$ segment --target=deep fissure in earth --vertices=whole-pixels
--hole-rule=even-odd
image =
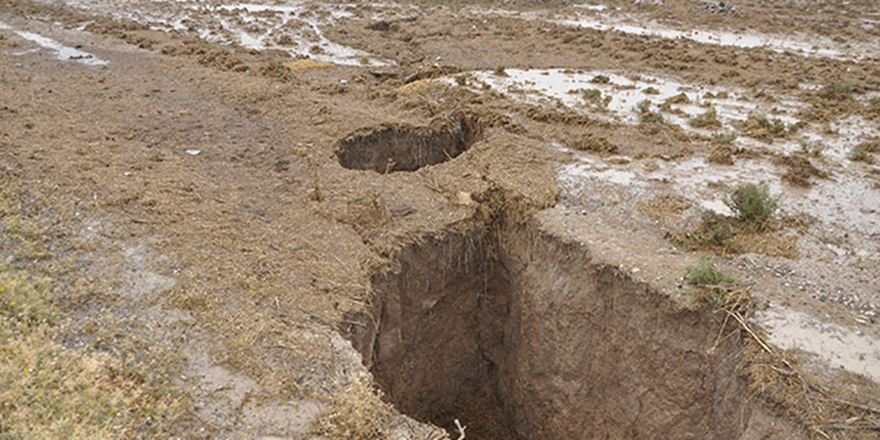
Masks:
[[[454,158],[470,148],[472,144],[480,138],[482,131],[474,118],[456,115],[448,119],[438,119],[427,127],[415,127],[398,124],[386,125],[376,129],[353,133],[341,141],[337,153],[337,158],[342,166],[349,169],[372,170],[381,173],[408,171],[414,171],[425,166],[445,162]]]
[[[670,299],[594,258],[581,244],[565,243],[536,227],[509,225],[503,228],[479,228],[429,237],[400,251],[392,268],[373,277],[372,282],[376,295],[369,323],[349,336],[390,401],[402,412],[452,431],[456,417],[467,427],[467,439],[709,438],[740,439],[749,418],[749,408],[736,371],[738,338],[717,339],[717,323],[707,311],[676,307]]]

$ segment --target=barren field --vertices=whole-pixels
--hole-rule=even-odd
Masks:
[[[880,4],[874,0],[666,0],[345,2],[302,0],[0,0],[0,422],[0,439],[96,438],[421,440],[716,439],[880,439]]]

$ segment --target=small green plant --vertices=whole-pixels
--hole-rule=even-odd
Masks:
[[[758,228],[762,227],[778,208],[779,198],[771,196],[767,185],[746,184],[738,186],[734,191],[727,196],[724,202],[731,210],[738,221]]]
[[[602,91],[595,89],[579,89],[578,91],[581,93],[583,98],[592,105],[602,107],[606,105],[606,102],[610,102],[610,97],[603,99]]]
[[[735,277],[720,270],[716,266],[713,262],[702,256],[697,266],[689,266],[685,269],[689,283],[700,286],[713,287],[722,286],[728,284],[732,284],[736,282]]]
[[[774,138],[781,138],[785,137],[791,132],[797,129],[793,127],[790,129],[786,127],[785,123],[778,119],[769,119],[766,115],[762,114],[751,113],[745,122],[740,123],[740,127],[746,136],[761,140],[766,143],[772,143]]]
[[[657,89],[653,87],[649,86],[643,90],[643,93],[647,95],[659,95],[660,93],[661,92]]]
[[[454,77],[454,79],[455,83],[460,86],[467,86],[468,83],[468,79],[466,75],[458,75]]]
[[[663,116],[659,113],[650,109],[652,104],[650,100],[645,99],[638,103],[636,109],[639,114],[639,118],[640,122],[645,123],[665,123]]]
[[[873,163],[873,157],[870,153],[870,149],[864,143],[856,146],[851,150],[850,155],[850,159],[853,161],[859,161],[867,163]]]
[[[728,246],[728,241],[736,235],[739,229],[734,219],[712,213],[705,213],[701,223],[695,230],[674,235],[672,239],[672,243],[687,249],[695,249],[707,246],[711,248],[722,248]]]
[[[710,107],[705,113],[690,119],[690,125],[695,128],[720,128],[721,124],[717,117],[716,111],[714,107]]]
[[[739,136],[737,132],[733,131],[729,131],[727,132],[718,132],[713,135],[713,141],[717,143],[724,144],[730,144],[734,142]]]
[[[600,84],[607,84],[611,81],[609,77],[604,75],[598,75],[593,77],[590,81],[591,83]]]
[[[696,266],[687,266],[686,273],[689,283],[700,287],[699,297],[715,307],[720,308],[724,307],[728,301],[728,296],[724,289],[726,285],[731,285],[737,283],[735,277],[718,269],[714,263],[702,256],[699,262]]]
[[[853,84],[849,82],[839,82],[823,88],[820,93],[820,97],[824,99],[841,100],[848,98],[855,90],[855,88]]]
[[[871,107],[875,107],[876,108],[880,107],[880,97],[875,97],[870,100],[870,103]]]
[[[802,152],[811,156],[816,157],[820,156],[825,149],[825,145],[819,141],[815,141],[803,138],[797,140]]]

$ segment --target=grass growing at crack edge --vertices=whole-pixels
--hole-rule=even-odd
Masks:
[[[714,263],[702,256],[698,264],[686,267],[686,273],[688,282],[701,288],[702,296],[707,302],[716,307],[722,307],[728,302],[724,291],[726,287],[736,283],[735,277],[718,269]]]
[[[389,437],[385,427],[388,420],[392,414],[392,406],[380,400],[382,396],[380,391],[374,390],[369,380],[365,377],[361,376],[340,391],[335,394],[332,407],[327,411],[321,414],[312,424],[311,429],[313,433],[333,439],[362,440],[382,440]]]

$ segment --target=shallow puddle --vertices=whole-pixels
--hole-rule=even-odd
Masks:
[[[521,18],[531,20],[542,20],[561,25],[579,27],[600,31],[615,31],[633,35],[670,39],[684,39],[704,44],[745,48],[764,48],[780,53],[793,52],[802,56],[860,60],[880,50],[876,44],[842,46],[828,39],[805,35],[772,35],[755,32],[744,33],[712,29],[698,29],[680,30],[667,27],[655,22],[639,23],[638,17],[616,16],[605,12],[608,8],[597,5],[585,5],[567,15],[559,15],[551,16],[495,9],[483,12],[487,14]]]
[[[22,38],[32,42],[43,48],[48,49],[57,59],[67,61],[67,60],[74,61],[89,65],[108,65],[107,61],[99,58],[92,54],[72,47],[66,46],[57,41],[32,32],[25,31],[14,28],[0,21],[0,31],[4,30],[13,32]],[[26,50],[15,53],[18,55],[23,55],[34,52],[32,50]]]
[[[602,31],[616,31],[635,35],[657,37],[669,39],[688,39],[699,43],[746,48],[757,48],[762,47],[778,52],[785,52],[789,51],[808,56],[836,58],[863,58],[861,54],[849,54],[834,48],[830,42],[824,41],[810,42],[796,40],[790,37],[776,36],[754,33],[738,33],[716,30],[696,30],[684,31],[662,27],[659,23],[646,26],[628,24],[608,16],[588,16],[577,14],[576,18],[554,20],[556,23],[587,28]]]
[[[880,382],[880,346],[873,338],[834,324],[822,322],[811,316],[791,309],[776,307],[757,313],[755,319],[761,326],[769,330],[769,342],[785,350],[801,350],[817,354],[836,368],[842,368],[854,373],[864,375]]]
[[[260,50],[269,48],[283,50],[295,55],[308,55],[312,59],[346,65],[390,65],[391,61],[378,59],[365,52],[333,42],[326,38],[321,30],[321,26],[327,25],[338,19],[351,18],[352,14],[341,9],[325,8],[321,18],[302,5],[294,3],[281,5],[241,4],[223,5],[219,9],[235,13],[239,19],[245,23],[259,23],[264,25],[262,31],[256,35],[231,23],[229,20],[221,19],[222,26],[238,38],[238,43],[245,47]],[[296,28],[296,34],[289,31]],[[285,34],[292,38],[284,39]],[[267,21],[266,17],[274,17]],[[314,47],[321,48],[318,52]]]
[[[798,122],[793,115],[803,105],[792,100],[770,103],[751,100],[744,91],[718,87],[699,86],[680,82],[673,79],[647,75],[598,70],[588,71],[565,69],[508,69],[501,75],[491,71],[477,71],[472,73],[476,80],[516,99],[532,103],[547,103],[560,102],[564,105],[602,119],[616,122],[637,123],[639,119],[638,105],[644,101],[649,102],[651,111],[657,111],[663,104],[668,102],[668,110],[663,112],[664,118],[668,121],[689,129],[688,121],[712,109],[716,111],[718,120],[727,128],[732,128],[734,122],[743,121],[753,112],[772,114],[772,118],[779,119],[788,125]]]
[[[111,2],[96,4],[73,0],[72,4],[119,19],[129,20],[146,25],[155,30],[191,33],[207,41],[222,43],[233,43],[249,49],[260,50],[272,49],[288,52],[294,57],[307,56],[312,59],[343,65],[391,65],[392,61],[378,58],[368,53],[330,41],[323,33],[322,28],[333,24],[336,20],[353,17],[346,4],[321,5],[317,6],[295,1],[271,4],[233,3],[216,6],[196,1],[182,0],[168,3],[166,8],[161,6],[162,2],[131,3],[123,7]]]

